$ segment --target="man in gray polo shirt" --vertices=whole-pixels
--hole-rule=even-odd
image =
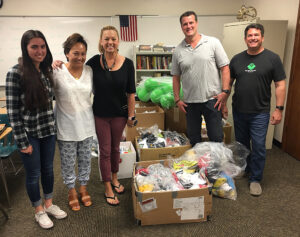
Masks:
[[[184,12],[180,17],[181,28],[186,38],[176,47],[172,59],[173,90],[175,101],[180,110],[186,113],[187,123],[187,134],[192,145],[201,142],[201,133],[202,115],[204,116],[206,124],[209,141],[222,142],[223,138],[222,119],[222,113],[225,118],[227,115],[226,101],[229,94],[230,83],[229,60],[219,40],[215,38],[198,33],[197,29],[198,27],[197,15],[192,11]],[[184,96],[182,101],[179,96],[181,84]]]

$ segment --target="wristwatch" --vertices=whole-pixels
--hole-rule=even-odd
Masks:
[[[132,120],[132,121],[136,119],[136,117],[134,116],[130,117],[128,117],[128,120]]]
[[[284,110],[284,106],[276,106],[276,109],[281,110],[281,111]]]
[[[224,89],[222,89],[222,93],[223,92],[227,94],[231,93],[230,92],[230,90]]]

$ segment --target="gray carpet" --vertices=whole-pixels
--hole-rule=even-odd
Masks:
[[[133,215],[131,194],[130,190],[131,180],[127,179],[121,180],[128,192],[118,197],[122,203],[117,207],[108,206],[103,198],[104,188],[99,179],[97,160],[93,158],[91,178],[88,189],[92,197],[93,204],[90,208],[81,206],[80,212],[71,212],[67,204],[67,188],[63,185],[60,173],[60,162],[58,152],[56,152],[55,163],[55,171],[54,202],[68,213],[67,219],[61,220],[54,220],[54,228],[47,230],[42,230],[34,220],[34,212],[26,195],[24,169],[18,176],[8,175],[9,189],[12,201],[12,209],[7,209],[10,218],[7,222],[0,211],[0,236],[14,237],[21,236],[92,236],[107,236],[111,237],[118,236],[122,237],[133,236],[156,236],[189,236],[193,237],[206,236],[300,236],[300,162],[283,152],[279,148],[275,147],[268,151],[264,179],[262,183],[263,195],[259,197],[253,197],[249,194],[247,178],[243,178],[236,181],[238,196],[236,201],[228,200],[214,197],[211,221],[200,223],[174,224],[150,226],[137,226]],[[7,207],[3,184],[0,180],[0,203]]]

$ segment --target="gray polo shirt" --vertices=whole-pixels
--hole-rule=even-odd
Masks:
[[[201,34],[202,37],[195,48],[193,48],[183,40],[176,48],[173,54],[172,61],[172,67],[171,74],[179,76],[182,83],[182,87],[184,96],[184,102],[189,103],[202,103],[208,101],[221,92],[222,86],[220,75],[220,68],[229,64],[229,60],[222,45],[217,38],[208,36]]]

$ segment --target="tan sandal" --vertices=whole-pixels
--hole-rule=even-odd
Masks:
[[[79,189],[80,197],[81,201],[85,207],[88,207],[92,205],[91,197],[90,196],[86,189],[86,186],[80,186],[80,191]]]
[[[76,188],[73,188],[69,190],[68,199],[69,203],[69,207],[70,207],[72,211],[79,211],[80,209],[80,207],[78,199],[77,193],[75,189]]]

